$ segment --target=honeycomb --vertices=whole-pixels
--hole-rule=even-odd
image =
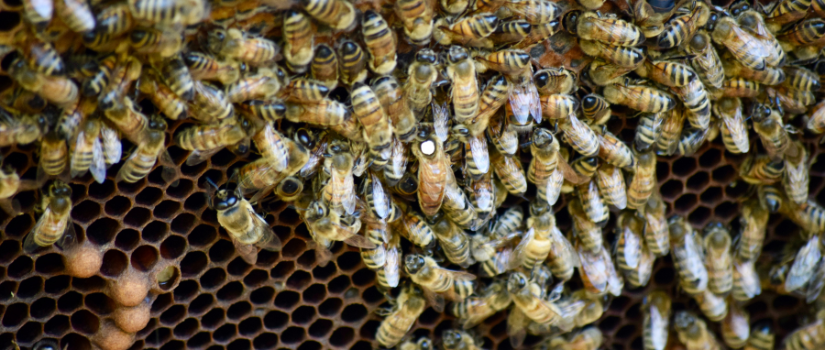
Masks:
[[[176,146],[172,136],[178,128],[192,124],[188,121],[170,121],[166,145],[179,168],[174,181],[164,181],[157,166],[147,177],[133,184],[113,181],[120,163],[108,170],[107,181],[99,185],[89,175],[71,182],[73,207],[71,218],[86,250],[96,253],[104,264],[88,278],[75,277],[63,256],[53,247],[32,258],[22,253],[22,240],[34,225],[35,191],[22,192],[16,196],[25,214],[13,217],[0,213],[0,348],[15,342],[24,350],[43,339],[57,340],[61,349],[82,350],[97,348],[98,344],[129,343],[128,349],[205,349],[209,350],[284,349],[376,349],[374,335],[382,318],[373,312],[387,303],[386,296],[376,288],[376,274],[362,263],[358,250],[339,242],[334,245],[332,263],[318,267],[307,228],[289,203],[275,201],[266,205],[266,218],[284,245],[282,252],[260,251],[256,265],[247,264],[236,252],[225,230],[218,224],[215,211],[206,206],[206,177],[220,184],[228,181],[227,174],[249,161],[224,150],[197,166],[183,164],[188,153]],[[719,138],[690,157],[659,157],[657,165],[658,187],[668,207],[667,215],[681,214],[698,230],[714,220],[735,226],[741,200],[748,195],[748,186],[738,180],[738,169],[745,156],[728,153]],[[604,349],[642,349],[642,298],[653,289],[666,290],[674,299],[674,309],[699,310],[692,299],[678,291],[672,259],[668,256],[657,260],[650,283],[644,288],[624,290],[621,296],[614,298],[597,324],[605,336]],[[753,323],[770,319],[780,340],[800,325],[799,315],[806,306],[803,300],[766,290],[745,305]],[[34,178],[36,171],[35,144],[0,148],[4,160],[26,179]],[[500,312],[483,322],[475,331],[483,337],[485,349],[511,349],[506,333],[506,312]],[[785,217],[771,215],[764,253],[777,252],[799,233],[799,228]],[[438,340],[443,330],[455,327],[452,316],[427,308],[411,331],[415,337],[428,336]],[[824,203],[825,158],[815,135],[797,133],[819,161],[811,169],[810,196]],[[609,124],[610,131],[631,143],[638,120],[618,115]],[[549,43],[539,62],[546,66],[577,61],[582,53],[573,51],[558,56]],[[0,31],[7,37],[22,25],[18,11],[0,11]],[[129,312],[148,313],[148,323],[135,329],[134,337],[119,330]],[[130,299],[129,286],[142,285],[150,291],[144,300],[134,300],[134,308],[123,308],[118,301]],[[572,225],[563,199],[556,206],[558,227],[566,233]],[[165,283],[152,282],[152,277],[169,268],[174,269],[173,279]],[[604,231],[611,243],[614,214]],[[526,205],[522,200],[511,198],[504,206]],[[12,80],[0,74],[0,87],[8,87]],[[540,339],[529,335],[524,346],[535,345]],[[7,8],[14,0],[1,3]]]

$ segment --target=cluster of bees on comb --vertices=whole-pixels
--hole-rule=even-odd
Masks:
[[[0,146],[35,144],[39,170],[29,179],[7,166],[0,171],[0,207],[12,216],[21,213],[15,194],[40,188],[37,223],[23,241],[24,252],[35,256],[55,245],[63,252],[75,252],[81,243],[70,219],[72,179],[89,175],[96,181],[138,182],[158,167],[171,183],[181,167],[166,150],[173,145],[189,152],[186,165],[200,164],[226,148],[249,161],[228,173],[228,184],[206,181],[209,203],[242,258],[254,266],[260,249],[281,251],[281,241],[261,214],[265,202],[291,202],[309,231],[319,265],[329,263],[335,241],[357,248],[392,302],[374,336],[376,347],[408,349],[480,349],[482,344],[472,328],[504,309],[511,345],[521,347],[527,334],[542,337],[542,349],[593,350],[601,348],[604,336],[592,323],[600,319],[612,296],[648,285],[656,259],[671,254],[681,290],[694,300],[699,310],[672,310],[669,293],[652,290],[644,300],[643,348],[665,350],[679,344],[688,350],[729,348],[809,350],[825,348],[825,311],[781,340],[767,323],[751,323],[744,304],[766,290],[803,297],[819,311],[825,274],[821,235],[825,230],[825,208],[809,198],[811,152],[797,135],[825,133],[825,102],[817,103],[825,61],[825,3],[821,0],[782,0],[767,4],[738,1],[724,8],[705,1],[398,0],[384,1],[314,0],[126,0],[23,0],[19,8],[24,25],[0,39],[3,67],[12,82],[0,95]],[[738,176],[751,190],[742,201],[738,232],[714,222],[698,232],[682,216],[668,216],[656,182],[657,156],[691,156],[704,144],[719,138],[729,154],[745,154]],[[801,228],[800,244],[786,250],[766,272],[756,268],[772,212],[787,217]],[[409,331],[428,306],[454,315],[458,322],[435,339],[410,337]],[[632,141],[610,133],[606,124],[614,118],[639,119]],[[573,228],[565,233],[557,227],[554,206],[568,209]],[[555,46],[576,59],[548,64],[543,59]],[[613,212],[616,241],[606,241],[604,231]],[[167,123],[188,123],[167,140]]]

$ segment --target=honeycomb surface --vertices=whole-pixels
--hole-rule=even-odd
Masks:
[[[163,181],[157,169],[136,184],[115,183],[112,175],[117,169],[111,169],[104,185],[94,182],[89,176],[71,183],[75,230],[103,254],[103,268],[91,278],[78,278],[67,275],[62,256],[53,248],[34,259],[22,253],[21,241],[36,223],[32,213],[34,192],[25,192],[17,195],[26,213],[13,218],[0,213],[0,281],[0,344],[9,344],[13,339],[25,349],[44,338],[52,338],[70,350],[92,349],[91,339],[111,322],[116,304],[107,294],[117,279],[129,273],[148,274],[170,264],[179,268],[179,276],[161,293],[151,293],[145,302],[151,304],[151,318],[147,326],[138,332],[131,349],[322,349],[369,349],[375,347],[374,335],[382,317],[373,314],[387,299],[376,287],[375,272],[365,267],[357,249],[339,243],[334,246],[332,261],[325,267],[317,267],[314,251],[306,248],[311,236],[295,210],[283,202],[270,203],[266,217],[285,246],[281,253],[262,251],[255,266],[243,262],[206,202],[206,177],[226,181],[227,170],[245,161],[226,151],[195,167],[183,165],[185,153],[173,146],[169,149],[180,169],[177,187]],[[696,229],[714,220],[732,224],[739,215],[739,200],[747,193],[736,182],[741,156],[726,152],[720,140],[705,145],[692,157],[660,157],[657,166],[660,191],[668,206],[668,214],[683,214]],[[622,296],[614,298],[597,326],[604,332],[606,349],[642,349],[640,305],[649,290],[662,289],[674,296],[674,309],[699,309],[689,297],[677,291],[678,283],[670,256],[657,260],[650,283],[645,288],[624,290]],[[806,306],[803,300],[765,290],[761,295],[746,304],[752,321],[772,320],[778,340],[799,326],[798,312]],[[506,333],[506,315],[502,311],[479,325],[478,332],[484,336],[485,348],[510,349]],[[413,328],[415,336],[439,337],[442,330],[453,327],[453,317],[428,308]],[[798,232],[798,228],[790,221],[774,214],[770,219],[765,251],[775,251]],[[37,168],[31,148],[4,148],[1,152],[20,174],[29,174]],[[825,166],[811,168],[811,196],[821,199]],[[610,128],[625,137],[633,135],[635,120],[619,118]],[[563,202],[556,205],[559,228],[565,233],[572,226]],[[804,139],[821,159],[818,141],[812,137]],[[529,335],[525,345],[532,345],[539,339]],[[604,231],[611,232],[615,214]],[[170,126],[170,133],[185,123]]]
[[[197,166],[184,165],[187,152],[175,146],[172,136],[177,129],[192,122],[170,122],[166,143],[178,167],[175,187],[161,177],[159,168],[133,185],[114,181],[119,164],[108,170],[107,181],[99,185],[89,176],[71,181],[73,207],[71,218],[80,237],[103,257],[103,267],[90,278],[70,277],[63,257],[54,247],[34,257],[22,253],[22,240],[34,225],[35,192],[29,191],[16,195],[25,213],[15,217],[0,213],[0,348],[14,341],[26,350],[42,339],[56,339],[61,349],[82,350],[97,348],[92,341],[112,330],[117,304],[109,295],[125,277],[147,278],[170,266],[177,272],[173,281],[154,287],[142,304],[149,308],[150,322],[130,339],[132,349],[205,349],[209,350],[282,349],[377,349],[374,334],[382,318],[373,312],[386,304],[386,297],[377,289],[375,272],[365,267],[357,249],[338,243],[333,248],[333,260],[325,267],[317,266],[308,230],[289,203],[269,202],[265,216],[285,246],[280,254],[261,250],[256,265],[247,264],[240,258],[206,201],[206,177],[225,184],[229,172],[249,161],[224,150]],[[718,138],[690,157],[659,157],[657,167],[659,189],[668,207],[667,215],[682,214],[698,230],[714,220],[736,226],[741,200],[748,195],[748,187],[738,180],[738,167],[745,156],[730,154]],[[668,256],[657,260],[650,283],[641,289],[625,289],[620,297],[613,298],[597,325],[605,335],[604,349],[642,349],[642,299],[650,290],[662,289],[674,297],[674,309],[699,309],[686,294],[680,294],[672,259]],[[766,290],[745,305],[753,323],[770,319],[777,334],[777,343],[800,325],[799,313],[807,307],[803,300]],[[825,160],[817,136],[799,133],[817,162],[811,169],[810,196],[824,204]],[[780,252],[784,244],[798,235],[799,228],[781,215],[771,215],[764,253]],[[502,311],[483,322],[476,330],[483,338],[485,349],[510,349],[506,333],[506,314]],[[37,167],[34,144],[0,149],[6,163],[26,178],[33,178]],[[413,327],[412,334],[439,339],[442,330],[454,327],[453,317],[428,308]],[[608,128],[627,142],[632,141],[638,120],[615,115]],[[0,11],[0,31],[11,34],[22,25],[18,12]],[[549,51],[539,61],[546,66],[577,61],[580,51],[558,56]],[[559,229],[566,233],[572,225],[563,199],[556,206]],[[613,214],[605,230],[607,242],[612,242]],[[0,86],[7,87],[11,80],[0,74]],[[533,345],[540,339],[528,336],[525,346]],[[509,200],[504,206],[526,204]],[[711,325],[719,336],[718,324]]]

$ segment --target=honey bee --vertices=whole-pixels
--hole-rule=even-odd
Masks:
[[[352,4],[347,1],[341,0],[307,0],[302,3],[304,10],[316,20],[325,24],[336,30],[344,30],[350,28],[355,22],[356,12]]]
[[[160,80],[152,70],[143,70],[144,75],[141,78],[138,84],[138,89],[150,99],[154,105],[158,107],[163,114],[168,118],[174,120],[181,120],[186,118],[188,110],[186,102],[179,97],[164,83]]]
[[[419,46],[424,46],[428,44],[433,34],[433,8],[431,0],[404,0],[396,2],[394,7],[396,15],[402,20],[405,35],[412,44]]]
[[[105,123],[101,123],[100,136],[104,160],[107,167],[117,163],[122,159],[122,144],[118,132]]]
[[[387,347],[392,347],[401,342],[423,312],[427,305],[420,289],[413,284],[407,283],[403,287],[401,292],[397,298],[392,301],[393,307],[391,310],[382,310],[386,317],[379,326],[375,337],[382,346]]]
[[[820,18],[810,18],[802,21],[778,34],[776,39],[782,43],[804,47],[810,45],[825,36],[825,21]]]
[[[595,40],[606,44],[625,47],[631,47],[638,46],[645,38],[640,29],[633,24],[609,15],[604,16],[599,13],[590,11],[582,13],[581,11],[571,11],[565,15],[564,21],[564,25],[567,30],[581,39],[588,40]]]
[[[782,157],[791,144],[790,138],[788,132],[783,124],[782,117],[778,110],[766,105],[754,106],[753,118],[754,120],[753,127],[762,142],[761,143],[771,157]]]
[[[773,34],[768,28],[762,14],[758,11],[750,8],[748,4],[743,5],[733,9],[731,13],[736,17],[738,23],[744,30],[748,31],[762,41],[764,47],[767,51],[768,55],[766,62],[767,66],[776,67],[780,67],[784,65],[786,61],[786,55],[781,45],[775,38]]]
[[[574,232],[578,239],[578,243],[586,249],[595,252],[603,246],[603,238],[601,226],[590,220],[585,211],[580,200],[578,199],[573,199],[568,206],[568,210],[572,219]],[[603,224],[607,222],[600,222]]]
[[[470,239],[461,227],[460,227],[448,217],[441,217],[430,223],[431,227],[438,241],[441,248],[448,260],[455,264],[459,265],[465,268],[474,263],[471,253]]]
[[[684,126],[684,122],[686,114],[684,108],[678,107],[666,113],[661,126],[661,134],[656,143],[657,145],[657,154],[669,156],[675,154],[682,131]]]
[[[460,302],[452,304],[451,308],[452,314],[456,316],[461,322],[463,329],[469,329],[474,327],[497,312],[506,309],[511,303],[511,299],[507,290],[506,281],[502,279],[495,281],[484,289],[481,296],[471,296]]]
[[[470,129],[460,124],[458,124],[452,127],[453,134],[457,139],[457,141],[463,143],[465,166],[466,172],[475,180],[480,179],[483,175],[488,173],[490,168],[490,159],[486,139],[480,136],[474,136],[470,133]]]
[[[635,110],[648,113],[659,113],[671,110],[675,107],[675,100],[670,94],[656,88],[643,85],[630,85],[626,80],[624,84],[613,84],[605,87],[603,93],[606,100],[611,103],[624,105]]]
[[[76,84],[71,80],[62,76],[52,76],[37,72],[30,67],[23,58],[17,57],[11,64],[7,70],[8,74],[23,88],[37,93],[46,100],[61,107],[70,107],[75,105],[79,98],[79,90]]]
[[[654,189],[657,182],[656,177],[656,155],[651,151],[643,153],[636,152],[636,160],[635,173],[628,185],[627,190],[627,207],[631,209],[638,209],[645,206]]]
[[[450,171],[441,141],[433,135],[429,135],[425,139],[414,141],[412,149],[413,153],[419,161],[418,180],[419,178],[418,195],[419,202],[425,215],[432,216],[438,211],[444,198],[444,190],[447,185],[447,172]]]
[[[817,134],[825,133],[825,102],[820,102],[813,108],[809,118],[807,121],[806,126],[807,129]]]
[[[526,192],[527,188],[527,179],[523,168],[521,162],[513,157],[504,155],[494,149],[489,152],[490,158],[490,165],[498,178],[504,185],[509,193],[516,195],[520,195]]]
[[[744,260],[752,260],[759,256],[766,232],[768,214],[767,209],[757,200],[749,200],[744,203],[741,210],[740,223],[741,233],[736,250],[737,257]]]
[[[625,67],[615,64],[611,64],[600,58],[595,58],[585,70],[582,77],[589,80],[594,84],[600,86],[608,86],[612,84],[619,84],[624,82],[626,75],[635,69],[635,67]]]
[[[747,31],[743,30],[733,18],[729,17],[722,17],[715,23],[713,31],[710,34],[714,42],[727,48],[732,55],[744,66],[754,70],[762,70],[767,66],[766,59],[769,55],[768,50],[762,41],[757,39],[754,35]]]
[[[815,91],[818,91],[821,87],[820,79],[818,74],[808,69],[801,67],[784,67],[787,78],[783,83],[783,85],[791,89]]]
[[[690,130],[685,130],[680,138],[679,143],[677,146],[677,154],[688,156],[693,155],[708,137],[711,131],[699,129],[688,129]]]
[[[475,230],[479,229],[491,219],[495,213],[496,206],[496,192],[494,186],[492,173],[488,172],[477,180],[469,179],[465,186],[465,190],[469,195],[470,204],[475,211],[475,220],[471,225],[470,229]]]
[[[44,30],[52,19],[54,10],[54,5],[52,1],[27,0],[22,2],[23,18],[34,27],[40,31]]]
[[[419,339],[414,344],[410,339],[401,344],[398,348],[400,350],[431,350],[435,349],[432,342],[429,338],[424,337]]]
[[[176,54],[181,50],[183,43],[183,36],[179,32],[167,29],[159,30],[143,27],[136,27],[130,34],[130,44],[136,53],[152,55],[152,57],[158,57],[162,58],[169,57]]]
[[[634,68],[639,67],[645,58],[642,48],[615,46],[606,44],[599,41],[583,40],[579,40],[580,47],[585,54],[595,57],[599,57],[607,62],[621,67]]]
[[[504,4],[505,7],[511,11],[516,18],[520,18],[525,20],[532,25],[539,25],[548,23],[556,19],[561,14],[561,10],[557,4],[553,2],[542,0],[517,0],[515,1],[509,1]]]
[[[13,196],[24,189],[23,182],[15,170],[15,169],[8,165],[0,168],[0,210],[4,211],[8,214],[14,216],[21,214],[19,201],[13,199]]]
[[[687,311],[678,311],[675,315],[673,323],[679,340],[688,350],[709,349],[722,349],[722,345],[718,341],[708,327],[704,320],[698,317],[694,313]]]
[[[761,91],[761,87],[759,82],[747,80],[743,78],[732,78],[723,80],[722,95],[726,97],[755,97],[759,95]]]
[[[437,60],[437,56],[435,52],[429,49],[422,49],[416,53],[413,63],[409,66],[408,71],[409,77],[405,84],[404,91],[410,105],[414,110],[418,111],[422,110],[432,102],[432,92],[431,87],[438,77],[438,73],[435,67]]]
[[[356,118],[353,118],[345,105],[339,102],[329,99],[323,99],[321,102],[304,104],[300,103],[295,104],[291,103],[286,105],[285,116],[287,120],[294,122],[302,122],[320,126],[328,127],[332,130],[351,140],[362,141],[361,129],[358,127]]]
[[[635,288],[645,286],[649,280],[652,273],[655,257],[646,246],[642,236],[644,224],[640,217],[630,212],[623,211],[617,219],[617,232],[618,238],[616,252],[616,257],[618,266],[630,285]]]
[[[640,116],[638,125],[636,129],[636,134],[634,138],[634,145],[638,151],[645,152],[651,148],[658,140],[661,137],[663,117],[661,113],[644,113]]]
[[[450,270],[440,267],[436,261],[429,257],[418,254],[410,254],[405,256],[405,269],[413,282],[422,287],[424,293],[428,300],[435,308],[439,312],[443,311],[443,301],[442,297],[453,301],[461,301],[468,297],[472,292],[474,288],[476,276],[466,272]]]
[[[532,217],[528,223],[528,230],[514,251],[516,255],[511,261],[511,270],[520,266],[527,270],[531,270],[535,266],[545,260],[552,249],[554,244],[565,243],[563,242],[554,242],[551,240],[561,235],[558,229],[555,225],[555,218],[549,214]]]
[[[489,38],[496,46],[513,44],[521,41],[528,36],[532,28],[530,24],[527,21],[518,19],[520,20],[514,20],[501,23],[491,35]]]
[[[561,183],[564,179],[562,169],[570,166],[565,164],[559,165],[559,163],[564,161],[559,154],[559,143],[549,130],[542,128],[534,129],[531,139],[531,152],[533,156],[529,165],[527,175],[527,179],[534,184],[540,189],[537,194],[538,198],[545,201],[550,205],[555,204],[559,196],[561,189]]]
[[[541,97],[540,101],[542,112],[544,117],[551,120],[562,120],[575,113],[579,106],[579,101],[573,96],[565,94],[552,94]]]
[[[552,36],[559,32],[561,25],[557,19],[549,22],[540,24],[532,25],[527,37],[523,39],[519,42],[512,46],[515,48],[527,50],[548,39]]]
[[[642,214],[645,220],[644,237],[646,245],[655,256],[663,256],[667,255],[670,249],[669,244],[669,227],[665,217],[666,207],[658,192],[654,191],[648,199]]]
[[[198,0],[177,0],[155,1],[147,1],[133,0],[128,2],[133,17],[137,20],[142,20],[152,24],[167,25],[181,24],[185,26],[195,24],[199,22],[206,16],[208,16],[206,3]]]
[[[265,194],[286,178],[300,172],[308,163],[310,159],[310,151],[314,139],[306,132],[300,130],[293,135],[294,140],[289,138],[281,138],[279,134],[271,133],[285,144],[287,152],[286,160],[279,158],[284,155],[277,151],[277,143],[274,139],[270,140],[272,149],[261,149],[263,157],[251,163],[244,165],[240,170],[238,176],[238,182],[241,188],[248,189],[263,189],[250,199],[250,203],[257,203],[258,199]],[[287,166],[281,171],[275,170],[282,166],[285,161]],[[262,134],[254,138],[266,136]],[[264,127],[265,134],[268,127]],[[308,209],[309,202],[305,205]]]
[[[447,15],[452,16],[457,16],[465,12],[468,8],[470,1],[466,0],[440,0],[439,2],[442,9]]]
[[[398,203],[403,213],[399,220],[393,223],[393,227],[405,238],[415,245],[421,247],[428,247],[434,244],[436,238],[434,233],[427,223],[425,218],[419,213],[401,202]]]
[[[191,102],[187,103],[190,110],[190,115],[204,122],[215,122],[233,117],[235,112],[234,106],[225,93],[214,85],[200,81],[194,82],[195,94]]]
[[[362,217],[365,227],[365,234],[368,239],[377,246],[375,249],[361,249],[361,255],[365,265],[371,269],[376,270],[377,278],[379,285],[385,288],[394,288],[398,286],[400,275],[400,258],[402,255],[400,244],[400,236],[388,230],[388,223],[368,214]],[[396,221],[401,214],[401,209],[393,205],[391,215],[386,221]]]
[[[329,167],[329,171],[330,177],[329,181],[323,189],[323,197],[330,209],[337,210],[343,210],[344,213],[351,215],[355,212],[356,206],[356,201],[353,174],[353,155],[349,152],[350,148],[343,140],[332,140],[328,147],[328,153],[332,155]]]
[[[697,1],[692,1],[690,7],[682,7],[677,10],[675,16],[665,24],[663,32],[659,36],[657,43],[660,49],[667,49],[677,47],[685,40],[693,36],[697,29],[705,25],[711,15],[710,10],[705,3]]]
[[[770,321],[763,321],[757,323],[752,326],[747,343],[744,348],[746,350],[765,350],[774,349],[775,336]]]
[[[72,190],[68,185],[59,180],[55,180],[41,194],[41,201],[39,205],[43,212],[34,227],[24,240],[23,245],[24,252],[31,254],[43,248],[56,244],[64,251],[68,250],[73,246],[77,244],[77,238],[74,231],[74,225],[70,218],[70,212],[72,208],[72,202],[71,198]]]
[[[240,113],[251,120],[261,120],[269,122],[274,122],[280,120],[286,116],[287,107],[283,102],[276,100],[262,101],[264,100],[250,100],[237,104],[237,107]],[[324,100],[317,104],[323,104]]]
[[[710,88],[721,89],[725,74],[721,60],[716,50],[711,43],[711,37],[705,30],[699,30],[689,41],[684,50],[693,57],[690,61],[692,65],[703,84]]]
[[[518,136],[515,130],[505,127],[503,113],[499,113],[489,118],[489,125],[486,131],[488,139],[494,145],[496,150],[502,154],[508,156],[514,156],[518,147]]]
[[[585,290],[592,295],[596,295],[600,296],[608,293],[615,296],[619,296],[624,285],[623,281],[616,271],[610,255],[604,247],[600,247],[596,252],[585,249],[580,243],[576,247],[581,265],[580,273]]]
[[[47,102],[41,97],[35,93],[24,89],[18,86],[13,88],[9,88],[0,95],[0,104],[18,111],[29,114],[40,114],[46,106]]]
[[[791,292],[800,288],[811,278],[821,257],[821,249],[819,243],[819,237],[816,235],[812,235],[805,245],[802,246],[797,253],[794,262],[789,271],[784,284],[785,290]]]
[[[334,50],[328,44],[320,44],[316,46],[314,55],[310,65],[310,73],[313,79],[322,84],[330,90],[334,89],[338,85],[339,69],[339,65],[338,58]]]
[[[358,234],[362,224],[359,218],[345,213],[341,213],[337,210],[333,209],[321,200],[317,200],[310,203],[309,208],[305,216],[305,220],[313,238],[316,240],[316,254],[320,256],[322,261],[328,262],[331,257],[331,253],[329,250],[330,243],[336,241],[341,241],[356,248],[375,249],[377,246],[367,238]]]
[[[476,67],[466,50],[460,46],[451,46],[448,55],[447,75],[452,82],[452,100],[454,108],[454,118],[457,123],[465,124],[469,120],[475,117],[479,111],[479,92],[476,71]]]
[[[810,181],[808,163],[809,156],[807,150],[799,141],[794,141],[785,153],[785,170],[783,178],[783,184],[789,198],[796,204],[801,205],[807,201],[809,184]]]
[[[748,183],[757,185],[762,184],[773,184],[779,181],[785,171],[785,161],[781,159],[772,159],[766,155],[752,155],[745,159],[740,169],[740,177]]]
[[[191,165],[198,164],[204,161],[213,155],[221,149],[228,146],[237,144],[246,138],[251,128],[249,122],[244,119],[239,121],[234,118],[228,118],[216,124],[195,125],[186,128],[179,133],[175,135],[175,142],[181,149],[192,151],[186,162]],[[283,169],[283,165],[279,168]]]
[[[646,60],[643,66],[640,66],[637,72],[642,76],[669,87],[683,87],[687,85],[696,78],[696,75],[690,67],[684,64],[668,60]]]
[[[717,322],[722,321],[728,313],[728,306],[726,301],[723,296],[720,296],[715,294],[709,290],[706,290],[697,294],[693,295],[694,300],[695,300],[702,312],[709,320]]]
[[[43,179],[47,176],[56,176],[62,174],[66,168],[68,159],[69,151],[67,147],[66,141],[58,137],[55,131],[51,131],[44,136],[40,143],[40,156],[37,173],[37,180]]]
[[[671,251],[673,255],[673,259],[679,275],[680,286],[688,293],[693,294],[697,294],[706,290],[708,284],[709,274],[703,262],[704,258],[704,253],[698,238],[693,230],[682,217],[674,216],[668,220],[671,246]]]
[[[574,321],[577,327],[583,327],[596,321],[601,318],[605,310],[605,306],[601,298],[590,296],[583,288],[572,293],[570,297],[573,300],[578,300],[584,302],[585,304],[581,311],[576,316]]]
[[[280,52],[280,47],[274,42],[268,39],[257,37],[250,37],[240,30],[235,28],[222,29],[218,28],[209,32],[207,42],[209,48],[213,53],[244,62],[252,66],[265,66],[273,62],[278,56]]]
[[[665,3],[661,6],[657,2],[652,4],[647,1],[639,1],[631,6],[631,13],[635,20],[635,24],[639,26],[646,38],[653,38],[659,35],[664,29],[664,22],[671,18],[677,8],[675,3]]]
[[[735,301],[747,301],[762,293],[759,277],[754,266],[755,262],[752,260],[741,261],[739,258],[734,261],[733,272],[733,286],[731,290],[731,295]]]
[[[389,115],[394,134],[401,142],[408,142],[415,135],[417,120],[410,107],[407,99],[404,98],[404,93],[398,81],[393,76],[385,76],[374,81],[372,88],[377,96],[385,112]]]
[[[377,74],[382,75],[387,74],[394,70],[396,66],[396,41],[387,23],[381,15],[374,11],[369,10],[365,12],[362,24],[362,33],[364,37],[366,46],[371,58],[367,63],[370,69]]]
[[[603,226],[609,217],[609,209],[601,195],[599,193],[599,189],[595,180],[592,179],[584,184],[576,186],[577,192],[583,209],[587,218],[598,225]]]
[[[728,230],[723,227],[721,223],[711,223],[705,229],[705,236],[703,240],[703,245],[705,253],[705,265],[709,275],[708,288],[711,292],[721,295],[729,292],[733,283],[733,265],[731,253],[732,241]]]
[[[789,112],[791,114],[800,114],[805,112],[808,106],[814,105],[816,101],[814,94],[810,91],[804,90],[789,89],[785,87],[780,87],[777,89],[768,89],[767,94],[769,96],[777,98],[780,102],[785,111]]]
[[[643,328],[644,350],[664,350],[668,341],[668,336],[671,311],[671,299],[668,294],[659,290],[656,290],[647,295],[643,301],[644,315]]]
[[[825,332],[825,323],[823,323],[823,317],[822,312],[818,312],[814,321],[806,325],[802,326],[790,334],[786,336],[783,341],[785,349],[794,350],[804,350],[815,349],[821,346],[821,344],[825,343],[825,338],[822,333]]]
[[[119,36],[129,31],[135,24],[130,7],[127,3],[118,3],[111,6],[107,6],[97,13],[95,17],[96,26],[94,30],[83,34],[83,42],[88,47],[96,49],[101,49],[111,45]]]
[[[600,144],[599,139],[593,130],[591,129],[574,115],[571,114],[565,118],[560,119],[558,125],[564,134],[564,141],[572,147],[577,152],[586,157],[592,157],[597,155],[600,149]]]
[[[24,115],[20,116],[14,115],[5,110],[0,110],[0,146],[19,145],[29,144],[42,138],[46,134],[48,121],[45,116],[33,115]]]
[[[530,118],[531,114],[536,122],[540,122],[542,113],[537,89],[531,78],[532,67],[530,63],[530,55],[520,50],[502,50],[476,58],[476,64],[481,66],[485,69],[492,69],[502,73],[512,83],[508,95],[509,102],[507,106],[508,117],[511,127],[520,130],[528,129],[532,124]]]
[[[635,166],[636,161],[633,153],[629,147],[624,142],[620,140],[614,135],[605,129],[599,136],[600,149],[598,155],[607,163],[622,168],[631,168]]]
[[[723,141],[728,151],[732,153],[746,153],[750,147],[748,137],[747,130],[742,110],[742,104],[739,98],[723,98],[713,104],[713,113],[721,119],[721,130]]]
[[[474,235],[471,239],[471,248],[473,259],[480,264],[478,272],[480,276],[487,277],[494,277],[502,274],[509,270],[514,253],[514,247],[512,241],[516,235],[512,234],[505,235],[500,237],[493,232],[486,232]]]
[[[94,72],[91,76],[82,83],[81,90],[82,95],[86,97],[97,96],[109,83],[111,75],[117,63],[117,55],[108,55],[99,60],[99,62],[95,65]]]
[[[517,309],[510,310],[512,314],[517,311],[536,323],[554,325],[561,323],[573,318],[585,306],[582,301],[578,301],[556,303],[545,299],[541,291],[542,287],[536,280],[528,280],[527,276],[520,272],[514,272],[509,277],[507,283],[507,290],[511,297]],[[508,328],[510,323],[508,319]]]
[[[99,183],[105,182],[106,166],[101,141],[99,137],[101,125],[101,120],[93,118],[87,120],[77,134],[75,142],[71,150],[70,159],[70,174],[73,178],[83,175],[87,171],[91,171],[93,178]]]
[[[768,67],[761,71],[756,71],[744,66],[737,60],[733,58],[723,61],[724,72],[727,76],[743,78],[746,81],[751,81],[770,86],[778,85],[786,80],[786,75],[783,69],[780,68]]]
[[[160,159],[163,163],[170,164],[174,163],[165,147],[165,132],[167,125],[163,118],[158,115],[155,115],[146,122],[146,128],[142,132],[143,136],[141,137],[136,149],[133,152],[124,162],[119,171],[116,178],[116,182],[121,182],[134,183],[146,176],[154,167],[156,162]],[[164,167],[164,179],[168,178],[169,173],[172,169]]]
[[[367,59],[365,53],[358,44],[350,40],[346,40],[341,42],[338,56],[340,60],[339,69],[340,67],[340,79],[343,84],[347,86],[352,86],[358,82],[362,82],[366,79],[367,73],[366,67],[367,65]]]
[[[299,11],[295,10],[287,10],[284,14],[284,25],[283,29],[284,41],[284,56],[286,60],[288,68],[292,71],[300,74],[305,72],[313,58],[314,35],[312,25],[308,17]]]
[[[557,68],[552,68],[541,70],[535,73],[533,77],[539,92],[542,96],[554,94],[569,94],[576,88],[576,78],[575,73],[562,67]]]
[[[777,212],[781,209],[788,209],[783,204],[787,201],[787,197],[777,188],[773,186],[769,185],[758,186],[758,195],[761,203],[769,212],[773,213]]]
[[[481,350],[481,340],[475,340],[468,332],[452,330],[447,329],[442,334],[442,343],[444,350]],[[479,342],[479,344],[475,343]]]
[[[226,98],[231,102],[239,102],[251,100],[268,99],[280,91],[286,84],[283,73],[277,68],[271,71],[269,68],[261,67],[256,74],[248,75],[226,86],[225,91]],[[289,93],[289,100],[294,101],[306,96],[311,96],[311,102],[317,102],[325,97],[323,94],[327,90],[325,86],[299,79],[290,82],[285,88]]]

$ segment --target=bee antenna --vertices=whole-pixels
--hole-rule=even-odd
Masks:
[[[207,183],[213,187],[217,190],[219,189],[219,188],[211,178],[207,177],[206,178]]]

